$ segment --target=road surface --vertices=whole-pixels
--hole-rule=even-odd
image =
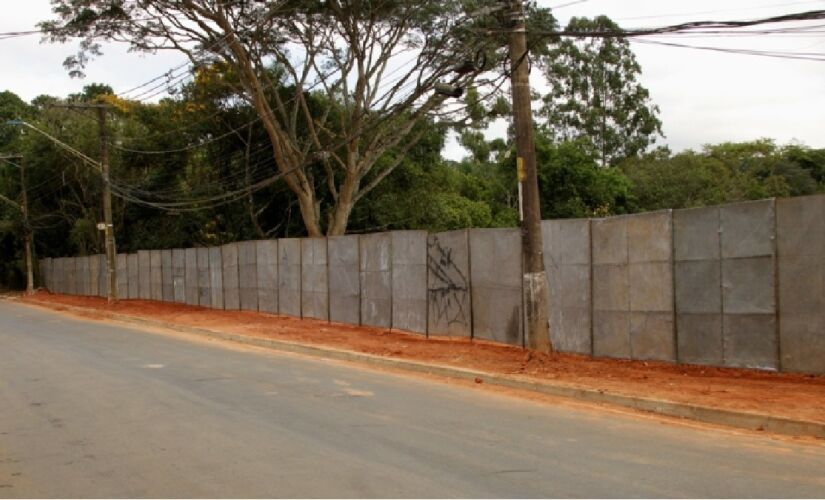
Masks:
[[[623,497],[825,497],[825,443],[797,443],[756,435],[672,424],[652,418],[524,400],[467,387],[373,371],[342,364],[143,331],[110,323],[86,321],[0,300],[0,497]]]

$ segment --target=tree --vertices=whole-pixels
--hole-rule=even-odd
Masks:
[[[641,69],[626,39],[618,37],[578,37],[565,39],[551,49],[542,61],[550,89],[543,99],[540,120],[554,139],[561,140],[588,139],[602,165],[614,165],[623,158],[636,155],[650,146],[662,133],[657,106],[651,103],[648,91],[638,81]],[[593,19],[574,17],[570,21],[565,31],[600,32],[620,31],[620,27],[604,15]]]
[[[225,73],[238,82],[239,95],[251,104],[268,137],[277,167],[297,200],[308,235],[345,233],[353,206],[387,177],[401,162],[405,153],[416,145],[424,131],[417,126],[437,111],[442,118],[450,115],[445,96],[432,90],[444,80],[460,88],[474,83],[482,72],[480,57],[486,52],[493,62],[504,53],[500,36],[479,36],[472,26],[492,23],[490,14],[467,15],[468,10],[498,5],[495,1],[448,0],[442,2],[285,0],[269,2],[218,2],[203,0],[163,0],[134,2],[123,0],[52,0],[57,19],[40,24],[50,40],[64,42],[76,36],[82,39],[78,55],[68,58],[65,65],[78,76],[91,57],[101,54],[101,41],[124,41],[137,51],[177,50],[185,54],[196,68],[222,64]],[[325,109],[311,110],[311,95],[323,94]],[[329,207],[323,207],[320,191],[326,188],[332,199]],[[395,161],[379,162],[381,157],[395,148]],[[536,18],[552,24],[552,16],[546,13]]]

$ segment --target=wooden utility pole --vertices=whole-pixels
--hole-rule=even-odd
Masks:
[[[552,349],[549,333],[548,283],[543,260],[543,246],[534,136],[529,79],[529,67],[525,17],[522,0],[509,0],[511,4],[511,11],[513,23],[510,45],[512,101],[516,134],[518,178],[522,192],[521,210],[522,216],[521,226],[522,232],[524,297],[526,313],[526,344],[531,349],[548,352]]]
[[[109,302],[117,301],[117,280],[116,249],[113,225],[110,176],[109,169],[109,153],[108,146],[107,117],[108,105],[100,101],[100,103],[88,103],[53,105],[55,107],[73,109],[93,109],[97,111],[99,134],[100,162],[103,184],[102,203],[104,220],[101,228],[104,232],[104,236],[107,266],[108,288],[107,298]]]
[[[25,172],[25,166],[22,155],[13,155],[11,156],[2,156],[0,159],[8,161],[12,165],[17,167],[20,171],[21,197],[21,202],[19,205],[4,197],[2,198],[10,203],[21,211],[24,236],[24,248],[27,284],[26,289],[26,294],[30,295],[34,293],[33,248],[33,231],[30,223],[28,207],[27,186]],[[15,159],[21,161],[17,164],[10,161]]]

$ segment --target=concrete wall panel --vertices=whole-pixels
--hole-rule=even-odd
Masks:
[[[709,207],[673,211],[674,237],[674,293],[676,316],[678,357],[680,362],[721,366],[724,362],[722,325],[722,301],[720,223],[720,212],[718,207]]]
[[[825,374],[825,195],[777,200],[777,244],[779,321],[781,366],[782,370],[820,374]]]
[[[278,314],[278,244],[277,240],[260,240],[256,242],[256,246],[257,297],[259,311],[275,314]]]
[[[629,290],[631,355],[633,359],[676,361],[676,344],[673,287],[673,247],[672,214],[671,210],[633,215],[627,217],[628,273]]]
[[[256,241],[245,241],[237,243],[238,249],[239,300],[240,309],[254,311],[258,310],[257,256]]]
[[[775,200],[760,201],[731,204],[720,207],[720,224],[722,267],[723,344],[724,362],[727,366],[773,369],[778,368],[778,343],[776,317],[775,278]]]
[[[109,283],[108,272],[108,268],[106,255],[101,254],[97,256],[99,260],[98,267],[98,292],[99,296],[104,298],[108,296]],[[115,266],[117,265],[115,260]]]
[[[596,356],[630,358],[632,354],[630,332],[630,291],[627,238],[628,217],[616,217],[591,220],[592,246],[591,252],[592,258],[593,342],[593,352]]]
[[[392,316],[392,276],[391,269],[392,241],[389,233],[375,233],[359,237],[360,245],[361,316],[362,325],[391,328]]]
[[[300,239],[290,238],[278,240],[278,282],[279,304],[279,314],[301,317],[301,244]]]
[[[88,257],[89,279],[89,286],[88,295],[93,296],[99,296],[99,284],[100,286],[99,278],[100,266],[99,255],[92,255]]]
[[[162,250],[150,250],[150,296],[151,300],[162,301],[163,297],[162,262]]]
[[[469,231],[471,280],[472,286],[473,337],[519,346],[524,346],[523,318],[521,233],[519,229],[473,229]]]
[[[128,299],[139,299],[139,278],[140,274],[138,254],[135,253],[127,255],[127,273]]]
[[[161,263],[162,285],[162,300],[165,302],[174,302],[174,285],[172,260],[172,250],[168,249],[161,251]]]
[[[147,300],[151,298],[151,256],[149,250],[140,250],[136,253],[138,254],[138,267],[139,271],[138,282],[138,294],[140,299]]]
[[[185,304],[196,306],[199,304],[198,297],[198,257],[196,248],[187,248],[185,251]]]
[[[302,283],[301,287],[302,309],[302,316],[308,318],[329,320],[329,300],[327,262],[327,243],[325,238],[308,238],[301,240],[301,269]]]
[[[221,246],[222,266],[223,292],[224,298],[224,309],[229,310],[240,310],[240,288],[239,265],[239,247],[237,243],[232,243]]]
[[[186,249],[172,249],[172,270],[173,276],[174,302],[179,303],[186,303]]]
[[[196,249],[197,251],[197,282],[198,304],[203,307],[212,307],[211,277],[210,270],[210,260],[209,249],[204,247],[200,247]]]
[[[359,235],[354,235],[329,237],[327,241],[328,247],[328,261],[329,315],[331,321],[356,325],[360,325],[360,274],[359,251]]]
[[[128,267],[128,254],[117,254],[116,260],[117,262],[117,294],[119,299],[125,299],[129,298],[129,286],[128,282],[129,278]]]
[[[591,294],[590,223],[588,219],[561,220],[542,221],[544,263],[548,278],[549,292],[549,310],[550,332],[553,348],[558,351],[592,354],[592,337],[591,316],[592,298]]]
[[[427,253],[428,283],[428,333],[432,335],[442,335],[466,337],[472,337],[472,303],[471,299],[469,238],[467,229],[429,235]]]
[[[213,309],[224,309],[223,284],[223,279],[222,256],[221,247],[208,247],[209,261],[210,291],[211,293],[210,304]]]
[[[428,236],[426,231],[396,231],[391,233],[392,260],[391,264],[392,274],[391,280],[392,286],[392,327],[403,330],[420,333],[427,333],[427,240]]]

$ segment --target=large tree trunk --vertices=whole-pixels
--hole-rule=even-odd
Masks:
[[[357,174],[348,170],[338,192],[338,196],[327,232],[327,236],[345,235],[350,215],[355,203],[355,197],[360,186],[360,182]]]

